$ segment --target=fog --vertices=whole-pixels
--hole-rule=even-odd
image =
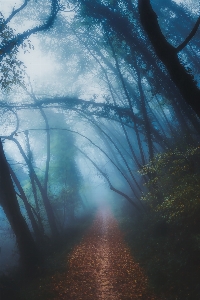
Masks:
[[[198,154],[200,129],[199,86],[200,82],[199,21],[199,1],[173,1],[169,0],[149,1],[148,9],[142,6],[143,1],[98,1],[32,0],[28,1],[14,0],[0,1],[0,136],[1,140],[0,155],[0,276],[12,274],[21,267],[29,271],[39,264],[38,258],[58,253],[60,245],[68,244],[92,219],[99,207],[109,207],[127,233],[133,233],[138,224],[138,235],[143,239],[147,239],[149,229],[152,237],[145,249],[149,249],[158,237],[155,229],[161,224],[173,232],[178,232],[180,228],[186,228],[182,235],[186,239],[191,231],[193,249],[199,250],[199,231],[193,228],[198,225],[198,187],[199,173],[198,168],[199,158]],[[152,18],[155,28],[151,31],[145,13]]]

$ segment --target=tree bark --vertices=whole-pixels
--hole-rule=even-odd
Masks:
[[[59,232],[57,228],[54,212],[49,199],[39,179],[38,178],[32,165],[29,161],[22,148],[19,142],[14,138],[10,138],[17,146],[28,167],[30,168],[30,172],[32,173],[33,178],[38,186],[40,192],[42,197],[45,209],[50,227],[53,239],[56,240],[57,240],[59,236]]]
[[[0,203],[15,234],[20,256],[20,259],[23,269],[31,275],[32,272],[35,271],[37,264],[39,261],[39,253],[29,229],[27,224],[21,213],[10,174],[9,168],[4,152],[2,142],[0,139],[0,194],[1,196]]]
[[[177,55],[177,49],[170,44],[168,42],[162,32],[159,25],[156,13],[153,10],[151,5],[150,0],[138,0],[138,5],[141,23],[151,42],[158,57],[163,63],[168,71],[170,75],[172,80],[175,84],[179,90],[185,101],[189,104],[200,118],[200,91],[195,82],[193,75],[188,73],[184,66],[181,63]]]
[[[188,72],[179,60],[177,53],[179,51],[179,47],[175,48],[167,41],[161,30],[158,22],[156,13],[153,11],[150,0],[138,0],[138,6],[141,23],[150,40],[151,43],[157,56],[165,66],[172,80],[189,106],[193,109],[196,114],[200,117],[200,91],[194,79],[194,76]],[[118,12],[114,12],[108,7],[96,1],[85,0],[84,3],[87,6],[88,14],[92,17],[101,21],[106,22],[109,27],[117,33],[118,37],[123,37],[130,48],[133,53],[136,46],[139,47],[140,53],[149,59],[150,59],[148,49],[136,35],[133,29],[133,24],[124,16]],[[197,25],[199,25],[199,20],[197,20],[194,30],[196,32]],[[180,96],[180,104],[182,105],[183,100]]]
[[[34,174],[32,173],[32,169],[31,167],[33,163],[33,157],[30,146],[29,138],[28,134],[28,130],[26,131],[25,132],[26,141],[27,149],[27,161],[28,161],[27,165],[29,172],[29,176],[31,183],[33,194],[35,202],[36,209],[38,221],[40,229],[40,230],[44,235],[44,230],[42,222],[40,210],[39,203],[38,199],[36,186],[34,178]]]
[[[150,124],[149,118],[148,116],[146,104],[144,92],[142,86],[141,77],[140,72],[137,65],[136,64],[136,70],[138,78],[138,87],[140,99],[141,105],[141,111],[143,115],[145,128],[145,133],[147,141],[148,148],[149,154],[149,160],[153,160],[154,154],[152,136]],[[137,64],[137,62],[135,63]]]
[[[37,242],[41,241],[41,236],[42,238],[43,231],[40,230],[38,225],[35,219],[30,205],[23,189],[15,173],[10,166],[9,170],[13,180],[16,186],[19,191],[20,195],[19,195],[22,200],[24,204],[29,218],[36,238]]]

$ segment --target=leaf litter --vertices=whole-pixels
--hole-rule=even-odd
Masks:
[[[148,286],[148,279],[144,271],[138,263],[134,261],[129,248],[124,241],[122,232],[119,228],[118,223],[108,208],[101,208],[98,211],[92,225],[87,232],[80,243],[75,246],[68,259],[68,267],[66,273],[61,276],[53,276],[52,283],[55,296],[54,300],[130,300],[159,300],[150,290]]]

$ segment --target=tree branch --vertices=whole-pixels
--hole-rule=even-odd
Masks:
[[[161,30],[158,22],[158,18],[151,5],[150,0],[138,0],[138,6],[140,17],[141,23],[151,42],[158,57],[162,62],[164,64],[170,75],[172,80],[175,84],[179,90],[181,94],[187,103],[196,113],[200,118],[200,90],[197,85],[194,79],[194,76],[187,71],[185,67],[181,63],[177,55],[177,49],[170,44],[166,39]]]
[[[46,164],[44,180],[44,189],[47,196],[48,193],[48,182],[49,174],[50,156],[50,137],[49,124],[48,119],[45,113],[43,108],[41,107],[39,107],[40,112],[45,124],[46,130],[46,143],[47,141],[46,150]],[[24,87],[23,87],[24,89],[27,93],[33,100],[36,104],[38,100],[35,95],[33,89],[31,82],[30,77],[27,75],[31,91],[29,93],[28,90]]]
[[[142,190],[134,176],[129,165],[121,151],[117,145],[110,136],[110,135],[105,132],[97,123],[94,119],[90,119],[90,118],[84,115],[85,118],[87,118],[87,120],[97,127],[100,132],[104,134],[117,151],[122,159],[131,176],[131,177],[140,191],[141,193],[142,191]],[[83,115],[83,114],[84,113],[80,114]]]
[[[106,173],[105,173],[97,166],[95,162],[88,157],[89,156],[77,147],[76,148],[90,161],[101,174],[106,180],[109,185],[110,189],[122,196],[127,200],[140,212],[141,212],[141,210],[139,206],[127,195],[119,190],[115,188],[114,188],[109,179]]]
[[[136,198],[139,202],[140,200],[136,194],[134,189],[133,189],[132,185],[127,177],[117,165],[103,149],[97,145],[90,139],[84,135],[76,131],[68,129],[62,129],[76,134],[77,134],[82,137],[89,141],[92,145],[99,149],[109,160],[116,168],[123,177],[128,184]],[[50,130],[55,129],[57,128],[49,128]]]
[[[39,26],[37,26],[24,32],[21,34],[19,34],[9,41],[8,40],[7,44],[0,48],[0,56],[2,57],[7,54],[11,52],[15,46],[20,46],[26,38],[35,33],[49,29],[53,24],[55,20],[57,14],[59,10],[59,0],[52,0],[51,7],[51,11],[49,17],[45,23]]]
[[[128,107],[117,106],[110,104],[103,103],[99,102],[99,103],[92,101],[86,101],[78,98],[66,97],[61,97],[47,98],[41,99],[34,103],[26,104],[9,104],[0,100],[0,107],[9,108],[22,109],[41,108],[39,107],[48,108],[52,108],[51,104],[58,104],[63,110],[69,109],[75,111],[82,111],[89,116],[95,116],[115,121],[130,127],[130,124],[132,124],[132,113]],[[152,126],[151,129],[153,135],[157,142],[162,145],[165,143],[162,136],[157,129]],[[139,128],[144,124],[143,120],[138,116],[136,115],[134,116]]]
[[[15,10],[14,8],[11,14],[10,15],[1,26],[0,29],[1,29],[10,22],[13,17],[19,12],[26,7],[26,6],[30,0],[25,0],[23,4],[17,9]]]
[[[19,128],[19,119],[17,113],[13,110],[15,109],[9,108],[7,109],[9,110],[15,115],[16,119],[16,127],[9,136],[0,136],[1,139],[5,139],[10,138],[17,134],[17,132]]]
[[[199,16],[196,23],[195,24],[192,30],[188,36],[183,43],[180,44],[176,49],[176,51],[177,53],[181,51],[181,49],[182,51],[185,46],[186,48],[186,46],[194,36],[196,33],[200,24],[200,16]]]

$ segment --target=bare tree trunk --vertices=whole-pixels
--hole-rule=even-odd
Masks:
[[[22,200],[24,204],[29,218],[35,235],[35,237],[38,242],[41,241],[41,237],[43,233],[43,231],[39,229],[39,227],[37,223],[33,214],[32,209],[30,205],[23,189],[15,173],[10,166],[9,170],[13,180],[20,194],[19,195],[19,196]]]
[[[29,176],[31,183],[33,194],[35,202],[37,215],[40,228],[43,233],[44,233],[44,230],[40,213],[39,201],[38,200],[37,191],[35,182],[33,173],[32,171],[33,157],[30,146],[29,138],[28,133],[28,131],[25,131],[26,142],[27,148],[27,156],[28,164],[27,164],[29,172]]]
[[[149,119],[147,111],[145,97],[144,92],[142,86],[141,78],[139,70],[138,71],[138,66],[136,66],[136,70],[138,78],[138,86],[140,98],[141,104],[141,110],[143,115],[145,128],[146,137],[148,146],[149,154],[149,159],[152,160],[154,156],[153,144],[152,139],[152,134],[151,132]]]
[[[53,239],[57,240],[59,235],[59,233],[56,225],[55,216],[50,202],[46,193],[43,188],[41,183],[36,174],[32,165],[33,164],[29,164],[29,161],[22,148],[19,142],[14,138],[10,139],[15,142],[18,147],[21,154],[28,166],[28,163],[30,168],[30,169],[36,183],[37,184],[42,197],[48,220],[50,227]]]
[[[27,224],[21,213],[10,174],[9,168],[3,149],[2,141],[0,139],[0,194],[1,198],[0,202],[11,226],[15,234],[20,256],[21,263],[25,271],[29,273],[34,271],[39,261],[39,253],[29,229]]]

